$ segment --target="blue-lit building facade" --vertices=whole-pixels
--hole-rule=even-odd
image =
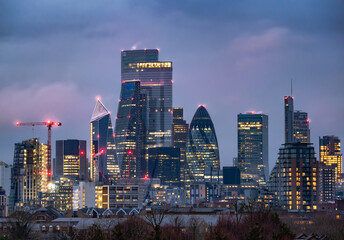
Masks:
[[[108,182],[113,181],[119,178],[119,166],[117,162],[116,149],[112,125],[111,120],[110,113],[99,99],[98,99],[92,115],[90,123],[91,137],[91,150],[90,173],[90,177],[92,181],[101,182]]]
[[[117,153],[117,158],[120,165],[121,173],[121,177],[125,178],[144,177],[147,173],[147,166],[145,158],[145,141],[146,133],[144,120],[145,118],[145,95],[140,93],[140,80],[123,80],[121,87],[121,93],[119,101],[118,114],[117,112],[115,131],[115,138]]]

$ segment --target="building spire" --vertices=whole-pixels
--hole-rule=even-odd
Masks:
[[[293,97],[293,90],[292,92],[293,88],[292,90],[293,87],[292,82],[293,84],[293,79],[291,77],[291,97]]]

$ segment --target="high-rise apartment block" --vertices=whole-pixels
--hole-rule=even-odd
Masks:
[[[341,176],[342,174],[342,156],[340,146],[340,140],[338,137],[334,136],[324,136],[321,138],[319,138],[319,158],[321,163],[323,163],[328,166],[334,165],[335,169],[335,176],[336,182],[340,182],[342,178]]]
[[[243,114],[238,114],[238,166],[241,172],[241,179],[243,184],[248,184],[257,183],[260,185],[265,185],[268,178],[269,173],[268,150],[268,116],[263,114],[256,114],[253,112]]]
[[[56,157],[54,160],[54,172],[53,177],[58,180],[61,177],[65,177],[71,180],[78,180],[84,181],[89,179],[88,175],[88,160],[86,156],[87,152],[86,145],[86,140],[67,139],[69,140],[56,140]]]
[[[91,147],[90,176],[91,180],[94,181],[107,182],[115,180],[119,178],[120,172],[116,154],[116,149],[111,121],[110,113],[99,99],[98,99],[92,115],[90,123],[91,137],[91,142],[90,140]]]
[[[334,201],[336,196],[335,195],[336,185],[335,187],[336,181],[335,175],[336,171],[336,165],[327,165],[323,163],[320,163],[319,174],[319,183],[320,197],[319,201],[322,203],[325,203],[330,201]]]
[[[180,150],[180,179],[181,183],[183,183],[185,178],[185,172],[186,150],[186,146],[189,126],[183,118],[183,108],[178,107],[178,108],[174,107],[173,110],[173,130],[172,135],[173,147],[181,149]]]
[[[297,210],[312,211],[317,209],[319,198],[319,162],[316,160],[314,148],[308,143],[299,143],[289,143],[280,148],[278,159],[271,173],[269,181],[267,185],[270,192],[273,193],[274,205],[279,206],[287,210]]]
[[[15,144],[13,166],[11,174],[11,191],[9,201],[9,212],[12,213],[16,206],[35,206],[39,199],[41,193],[47,192],[48,188],[47,179],[48,175],[47,166],[48,146],[45,144],[41,144],[37,138],[33,138]]]

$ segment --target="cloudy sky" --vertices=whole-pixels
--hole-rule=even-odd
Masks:
[[[237,114],[249,111],[261,111],[269,116],[269,153],[271,170],[276,160],[278,149],[283,141],[283,95],[290,95],[290,79],[293,79],[295,103],[295,109],[307,111],[311,120],[311,138],[318,149],[318,137],[324,135],[337,135],[344,141],[344,94],[344,2],[340,0],[326,1],[317,0],[261,1],[167,1],[152,0],[139,1],[127,1],[101,0],[96,1],[44,0],[29,1],[1,0],[0,5],[0,142],[1,160],[12,164],[14,143],[35,136],[45,142],[47,138],[46,127],[36,127],[34,131],[29,127],[15,127],[15,121],[43,121],[48,118],[62,122],[63,126],[53,130],[53,140],[70,138],[89,139],[89,122],[95,103],[95,97],[99,96],[115,118],[120,90],[120,49],[160,48],[160,60],[173,60],[173,104],[184,108],[186,121],[190,122],[199,104],[205,104],[213,120],[219,143],[221,166],[232,165],[232,158],[237,155],[237,133],[236,126]]]

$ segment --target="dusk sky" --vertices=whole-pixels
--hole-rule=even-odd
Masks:
[[[0,5],[0,140],[1,162],[13,163],[14,143],[33,137],[38,137],[45,143],[47,139],[47,127],[36,126],[33,134],[31,127],[15,127],[15,121],[43,121],[49,119],[62,122],[62,126],[53,129],[53,158],[55,154],[55,140],[68,139],[81,139],[89,141],[90,132],[89,123],[98,95],[111,112],[113,125],[117,110],[121,84],[120,77],[120,54],[122,49],[160,48],[160,60],[173,61],[173,106],[184,107],[185,118],[189,124],[199,104],[205,105],[214,123],[219,145],[221,166],[232,166],[232,159],[237,156],[237,114],[253,110],[269,115],[269,161],[271,170],[277,158],[278,149],[284,141],[284,126],[283,97],[290,94],[290,80],[293,79],[294,109],[309,112],[311,137],[318,153],[318,136],[337,135],[344,142],[344,0],[325,1],[321,0],[281,1],[163,1],[156,0],[128,1],[100,0],[96,1],[44,0],[27,1],[1,0]]]

